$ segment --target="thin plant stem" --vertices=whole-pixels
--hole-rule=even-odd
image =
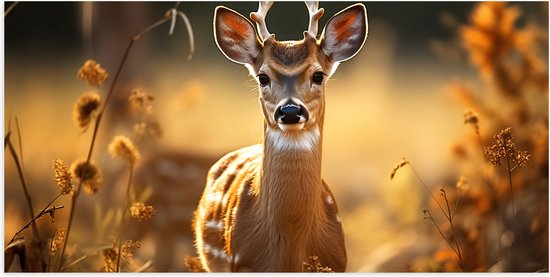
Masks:
[[[5,17],[14,9],[17,4],[19,4],[19,1],[15,1],[15,2],[11,4],[5,12]]]
[[[12,238],[8,243],[8,245],[12,243],[18,236],[21,232],[27,228],[33,222],[45,214],[52,212],[57,209],[63,208],[64,206],[62,205],[58,207],[53,207],[53,210],[48,210],[49,206],[53,204],[62,194],[60,192],[56,197],[51,200],[43,209],[28,222],[16,232]]]
[[[135,35],[131,37],[127,47],[120,62],[114,78],[113,79],[111,86],[107,94],[106,99],[96,119],[87,158],[87,163],[90,162],[96,140],[101,120],[114,90],[121,72],[125,64],[134,43],[151,30],[170,19],[165,15],[162,19]],[[77,200],[79,195],[82,183],[82,180],[80,180],[72,200],[67,230],[67,234],[62,246],[57,271],[59,271],[63,265],[64,255],[66,245],[69,239],[71,229],[76,207]]]
[[[152,260],[148,260],[148,261],[133,272],[138,273],[145,271],[146,270],[153,265],[153,261]]]
[[[511,196],[512,216],[512,232],[514,235],[514,240],[516,236],[515,221],[515,208],[514,197],[512,179],[512,171],[510,163],[510,159],[508,154],[508,150],[506,146],[506,142],[503,137],[504,149],[506,158],[509,183],[510,192]],[[512,269],[514,262],[514,252],[511,248],[510,251],[510,263]]]
[[[112,248],[108,245],[104,246],[102,246],[94,248],[90,251],[80,257],[69,263],[65,266],[61,268],[61,271],[64,271],[70,267],[75,265],[83,261],[89,257],[96,254],[100,251],[101,251]]]
[[[432,223],[436,228],[441,236],[447,244],[452,251],[460,258],[461,257],[457,251],[451,244],[447,238],[443,233],[438,225],[433,218],[429,209],[425,210],[424,211],[425,215],[427,212],[428,216],[426,216],[423,218],[430,220]],[[463,271],[463,268],[461,264],[459,266],[460,270]],[[459,261],[462,263],[462,260]]]
[[[29,194],[21,165],[17,154],[10,139],[9,132],[7,136],[5,139],[7,140],[7,144],[10,152],[14,160],[23,189],[30,215],[31,219],[33,218],[34,218],[34,210],[32,204],[31,198]],[[32,220],[31,220],[31,224],[34,236],[39,239],[39,234],[38,229],[36,223]]]
[[[104,114],[106,108],[113,93],[119,77],[129,55],[134,43],[150,31],[171,19],[171,14],[169,10],[161,19],[142,30],[142,31],[131,37],[114,77],[104,103],[96,119],[87,158],[87,163],[89,163],[92,155],[96,140],[101,120]],[[57,271],[59,271],[63,265],[65,249],[68,241],[75,212],[77,200],[79,195],[82,183],[82,180],[80,180],[72,200],[66,238],[63,243],[59,260]]]
[[[496,207],[496,212],[500,217],[501,211],[501,206],[497,196],[496,197],[496,192],[494,186],[492,185],[491,174],[490,174],[487,166],[486,166],[483,174],[476,170],[478,175],[480,175],[484,185],[488,188],[489,194],[491,201],[495,203]],[[484,164],[485,165],[488,163],[487,158],[484,152],[483,147],[483,141],[479,131],[476,132],[478,140],[479,147]],[[501,243],[497,243],[499,256],[499,260],[502,260],[503,251]],[[498,233],[502,235],[502,226],[498,220],[496,225],[498,229]]]
[[[16,128],[18,136],[19,152],[20,157],[21,167],[24,168],[23,154],[22,137],[21,133],[17,116],[15,116],[15,118]]]
[[[445,189],[443,187],[442,191],[442,194],[444,198],[447,208],[449,215],[449,221],[456,248],[456,253],[458,256],[460,262],[460,266],[462,270],[464,269],[464,265],[462,256],[460,248],[456,234],[453,222],[453,217],[451,212],[449,203]]]
[[[439,202],[435,197],[431,190],[428,186],[423,180],[417,173],[413,166],[409,163],[409,165],[415,175],[420,181],[424,186],[432,198],[436,203],[447,219],[450,220],[450,216],[446,213],[444,208],[443,208]]]
[[[131,198],[130,191],[131,193],[131,187],[133,175],[133,169],[134,167],[132,162],[130,165],[129,172],[129,176],[127,185],[126,196],[126,201],[120,223],[119,231],[117,239],[118,243],[117,264],[115,273],[116,272],[120,272],[121,247],[121,243],[122,241],[121,237],[126,224],[125,218],[130,206]]]
[[[432,198],[436,203],[449,222],[451,227],[451,231],[456,245],[456,249],[452,247],[449,241],[443,234],[439,227],[435,222],[431,215],[430,210],[425,210],[429,213],[429,218],[434,224],[438,230],[441,235],[450,247],[455,253],[458,257],[460,262],[459,266],[462,272],[464,268],[463,265],[463,261],[456,234],[454,228],[452,220],[452,215],[449,204],[447,199],[445,190],[442,188],[442,194],[446,203],[447,211],[446,211],[435,197],[428,185],[424,181],[419,175],[411,164],[409,162],[409,165],[415,175],[420,181],[424,186]]]
[[[64,259],[64,254],[66,245],[69,238],[70,231],[72,226],[72,222],[74,217],[75,209],[77,201],[78,195],[79,195],[82,184],[82,180],[80,180],[77,186],[76,186],[74,194],[72,198],[70,211],[69,215],[69,219],[67,227],[67,233],[60,252],[60,255],[56,271],[60,271],[60,269],[63,263]]]

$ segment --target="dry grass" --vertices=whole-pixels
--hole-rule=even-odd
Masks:
[[[77,77],[96,89],[95,91],[82,94],[73,105],[73,120],[83,134],[93,125],[92,137],[86,158],[77,159],[69,168],[61,158],[53,160],[53,181],[61,191],[39,213],[35,215],[30,194],[26,183],[21,158],[22,153],[21,132],[16,118],[20,149],[18,153],[13,146],[10,137],[12,133],[10,127],[5,138],[5,148],[8,147],[18,170],[30,212],[30,220],[17,231],[5,248],[6,259],[5,270],[9,272],[16,255],[19,259],[21,271],[63,271],[82,270],[81,265],[91,257],[103,252],[103,261],[96,260],[104,265],[100,268],[109,272],[119,272],[133,261],[133,251],[142,246],[142,242],[122,239],[128,221],[125,215],[130,214],[141,221],[152,218],[156,212],[154,208],[139,202],[130,207],[133,199],[137,197],[132,195],[132,177],[134,167],[140,158],[139,150],[130,139],[124,136],[116,136],[108,147],[108,151],[113,158],[119,158],[128,163],[130,171],[127,186],[125,203],[118,216],[118,230],[113,247],[107,248],[100,246],[88,252],[77,248],[79,244],[71,234],[71,227],[80,222],[74,216],[81,189],[94,196],[101,188],[103,181],[100,167],[92,159],[102,117],[109,103],[118,79],[133,44],[150,31],[178,14],[186,18],[184,14],[174,8],[170,10],[158,21],[132,37],[115,74],[110,87],[104,98],[100,95],[102,87],[109,76],[108,71],[93,59],[86,60],[83,65],[77,72]],[[137,103],[141,106],[140,113],[153,114],[152,102],[155,98],[136,88],[129,100],[133,105]],[[65,206],[52,206],[61,195],[71,198],[70,214],[67,222],[54,222],[55,211]],[[35,221],[46,214],[50,215],[56,230],[51,238],[40,233]],[[158,136],[161,132],[160,124],[150,119],[140,131],[140,137],[145,137],[150,134]],[[153,264],[149,261],[134,269],[141,273]],[[23,231],[31,225],[34,233],[22,235]],[[70,251],[66,251],[70,240],[73,244]],[[96,271],[91,268],[87,268],[83,271]],[[77,181],[77,185],[73,186],[73,179]],[[57,227],[66,224],[66,228]],[[176,22],[172,21],[172,29]],[[86,238],[76,237],[81,240]]]
[[[548,108],[539,104],[548,102],[547,32],[528,19],[514,4],[496,3],[479,3],[466,24],[445,17],[447,25],[457,27],[457,44],[480,75],[474,80],[457,79],[447,87],[464,111],[464,133],[453,142],[454,167],[443,170],[453,172],[437,183],[426,184],[419,176],[428,178],[431,169],[424,169],[425,160],[416,160],[413,165],[423,200],[406,188],[391,195],[393,203],[402,202],[415,208],[404,210],[402,205],[394,204],[400,210],[396,216],[404,218],[414,210],[419,221],[408,220],[406,228],[424,226],[428,231],[429,242],[437,247],[428,254],[422,253],[398,262],[413,271],[548,271]],[[74,130],[81,134],[80,140],[86,140],[93,131],[94,138],[82,156],[74,160],[67,173],[66,163],[57,158],[53,163],[53,172],[40,178],[49,181],[56,195],[46,206],[30,206],[43,191],[32,185],[33,178],[27,178],[23,161],[21,131],[8,127],[5,141],[6,163],[15,164],[12,174],[19,177],[20,183],[5,183],[23,196],[25,201],[6,204],[6,217],[10,217],[11,206],[20,205],[10,222],[16,222],[17,228],[5,229],[8,237],[14,236],[5,247],[5,271],[143,271],[155,268],[156,264],[139,257],[138,253],[166,248],[166,253],[188,253],[171,245],[153,249],[151,239],[137,242],[133,223],[145,226],[158,219],[152,216],[165,216],[166,207],[158,207],[153,200],[148,200],[148,192],[133,185],[133,164],[140,164],[139,151],[147,140],[162,136],[165,128],[177,140],[198,141],[199,148],[208,148],[212,141],[204,134],[223,138],[225,143],[216,150],[222,150],[250,135],[242,130],[229,134],[230,124],[204,133],[191,134],[189,130],[204,128],[205,121],[193,120],[198,117],[206,118],[206,113],[184,114],[194,119],[168,125],[159,123],[153,108],[155,101],[170,102],[141,88],[131,89],[135,84],[127,84],[130,97],[118,95],[114,87],[130,50],[136,41],[152,29],[172,19],[170,14],[133,37],[118,69],[110,72],[94,60],[86,60],[77,74],[93,91],[81,95],[73,104]],[[395,242],[399,253],[409,237],[400,238],[383,228],[384,216],[372,210],[358,209],[355,221],[364,220],[365,224],[343,224],[345,231],[365,238],[355,248],[373,248],[366,240]],[[223,70],[213,71],[223,85],[209,86],[207,81],[198,81],[180,96],[185,110],[193,110],[187,105],[205,99],[217,110],[242,100],[231,102],[232,94],[219,93],[235,75],[224,75]],[[110,121],[99,124],[106,107],[118,97],[128,101],[134,116],[133,128],[115,128]],[[329,107],[351,108],[349,102],[360,102],[358,110],[379,112],[376,101],[364,108],[366,98],[352,99],[350,95],[337,95]],[[336,142],[342,147],[327,147],[327,153],[355,150],[358,156],[369,152],[358,147],[368,136],[352,135],[348,143]],[[411,163],[403,158],[391,171],[392,184],[404,181]],[[345,115],[344,125],[333,124],[341,137],[350,136],[346,131],[359,129],[358,123]],[[304,272],[331,272],[330,268],[323,267],[314,256],[304,262]],[[124,195],[123,201],[104,204],[98,199],[105,190],[119,192]],[[203,272],[197,258],[186,257],[177,261],[193,272]],[[125,139],[116,141],[110,151],[107,146],[111,137],[104,134],[104,130],[114,130],[125,135]],[[96,220],[88,220],[73,215],[75,209],[95,209]],[[64,121],[71,123],[70,105],[55,108],[66,111]],[[122,159],[108,163],[102,158],[109,152]],[[390,139],[383,131],[374,144],[380,145]],[[359,166],[363,175],[342,173],[362,179],[358,183],[364,186],[366,175]],[[445,154],[429,152],[422,159],[440,158]],[[409,138],[409,142],[418,148],[429,143]],[[113,174],[123,175],[124,183],[113,183]],[[347,252],[356,265],[361,257],[354,252]],[[341,172],[343,159],[330,162]],[[82,204],[76,201],[82,189],[92,196],[80,197]],[[379,163],[377,158],[372,156],[359,159]],[[423,203],[424,207],[415,207],[410,199]],[[383,236],[365,233],[381,229]],[[460,61],[460,56],[453,52],[447,56]],[[445,52],[444,45],[434,44],[438,51]],[[251,117],[246,112],[238,111],[240,117]],[[446,124],[460,126],[460,119]],[[370,113],[363,113],[361,117],[376,118]],[[57,214],[59,209],[72,215]],[[365,74],[358,69],[350,74]],[[43,167],[50,168],[51,159]],[[346,223],[346,207],[342,214]],[[91,231],[79,233],[79,228]],[[6,14],[16,5],[12,3]]]
[[[478,70],[483,86],[480,91],[470,88],[463,81],[455,81],[450,87],[451,91],[465,108],[464,123],[472,127],[473,132],[469,132],[453,146],[459,178],[455,186],[446,186],[441,189],[442,205],[428,189],[431,198],[430,205],[435,204],[443,215],[444,220],[438,219],[428,208],[424,212],[425,218],[429,220],[447,244],[447,248],[436,250],[430,259],[419,259],[410,267],[417,271],[506,271],[510,272],[527,271],[548,271],[548,170],[548,109],[535,104],[539,101],[548,102],[548,81],[544,51],[548,47],[546,33],[539,27],[530,21],[521,28],[517,21],[522,18],[521,11],[512,4],[492,2],[477,4],[471,15],[469,23],[458,28],[462,45],[469,57],[472,65]],[[400,166],[402,162],[392,172],[392,177]]]

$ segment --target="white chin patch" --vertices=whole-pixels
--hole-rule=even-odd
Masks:
[[[297,123],[299,124],[287,125],[286,126],[291,126],[294,128],[299,128],[294,131],[287,131],[282,128],[286,125],[279,124],[279,126],[283,131],[271,129],[268,129],[267,134],[267,139],[274,149],[278,151],[306,151],[310,152],[316,147],[319,142],[320,133],[318,127],[316,127],[310,130],[303,130],[303,123]],[[293,126],[294,125],[302,125],[300,126]]]
[[[305,124],[304,122],[299,122],[301,123],[291,124],[286,124],[278,123],[278,127],[283,131],[287,132],[288,131],[298,131],[302,130]]]

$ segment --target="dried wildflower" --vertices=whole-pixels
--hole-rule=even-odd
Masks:
[[[101,186],[102,180],[101,175],[99,170],[93,161],[87,163],[85,159],[81,159],[76,161],[71,165],[70,170],[72,177],[81,181],[85,192],[92,195],[96,194]]]
[[[135,124],[134,127],[134,133],[137,139],[141,139],[145,137],[161,137],[163,133],[163,130],[160,124],[156,121],[146,121],[148,122],[143,122]]]
[[[121,260],[125,262],[129,262],[133,257],[133,250],[141,247],[141,242],[139,241],[126,240],[122,242],[121,249]]]
[[[123,159],[127,161],[133,165],[141,157],[138,150],[131,140],[124,136],[116,136],[108,146],[108,150],[110,154],[113,158],[119,158]]]
[[[145,90],[140,88],[135,88],[137,89],[132,90],[129,100],[132,105],[133,108],[139,110],[143,110],[150,114],[151,113],[153,113],[153,109],[152,105],[151,105],[154,100],[154,97],[146,92]]]
[[[87,130],[91,122],[97,115],[101,102],[101,98],[99,94],[95,92],[87,92],[79,97],[75,103],[73,107],[73,119],[76,123],[82,130],[84,132]]]
[[[144,203],[139,202],[135,202],[130,208],[130,210],[131,216],[139,220],[140,221],[152,218],[156,213],[156,210],[152,207],[154,206],[145,206]]]
[[[104,261],[104,270],[107,272],[116,272],[117,264],[117,253],[116,249],[107,249],[103,251]]]
[[[393,169],[390,176],[390,179],[393,179],[397,171],[398,170],[408,164],[410,163],[404,158],[402,158],[399,162]]]
[[[517,166],[526,166],[531,156],[528,152],[529,151],[519,151],[518,149],[516,156],[515,155],[515,160],[517,164]]]
[[[121,263],[125,263],[125,264],[129,263],[133,256],[133,248],[141,248],[141,242],[137,241],[128,240],[121,242],[121,251],[120,249],[121,254],[120,259]],[[114,248],[107,249],[103,251],[104,261],[104,270],[107,272],[116,272],[118,255],[118,250],[116,247]]]
[[[57,229],[55,232],[53,237],[51,241],[50,248],[50,255],[52,255],[53,256],[63,243],[66,237],[67,231],[67,230],[63,228],[64,229]]]
[[[71,175],[68,168],[65,164],[63,160],[56,159],[53,161],[53,165],[52,167],[54,170],[54,180],[57,185],[59,188],[62,194],[67,195],[71,195],[73,192],[73,187],[71,179]]]
[[[477,113],[474,112],[470,110],[466,110],[464,114],[464,124],[469,124],[473,126],[477,134],[479,135],[479,121]]]
[[[323,272],[325,273],[334,272],[329,266],[324,267],[320,264],[319,259],[317,256],[310,256],[306,262],[303,262],[303,272]]]
[[[86,81],[90,85],[95,86],[99,86],[104,83],[108,76],[107,72],[95,61],[90,59],[85,61],[84,65],[79,69],[77,76],[81,79]]]
[[[187,268],[189,272],[205,272],[200,261],[198,257],[193,257],[186,255],[184,257],[184,263]]]
[[[497,166],[501,165],[501,159],[505,159],[515,164],[511,164],[509,170],[512,170],[519,166],[525,166],[529,160],[530,156],[527,151],[521,151],[517,150],[515,145],[510,126],[497,134],[494,138],[495,139],[494,144],[490,146],[485,148],[485,154],[489,160],[490,164]]]

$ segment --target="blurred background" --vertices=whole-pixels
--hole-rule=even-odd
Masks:
[[[369,30],[367,42],[359,55],[341,65],[327,85],[323,157],[323,177],[331,186],[341,211],[348,250],[348,271],[548,271],[548,64],[548,6],[546,2],[518,2],[484,6],[475,2],[391,2],[367,2]],[[129,109],[128,99],[133,88],[142,88],[155,97],[152,115],[162,128],[162,136],[136,141],[142,157],[136,171],[135,190],[146,203],[154,206],[158,214],[150,221],[131,221],[123,237],[143,242],[126,270],[131,270],[150,260],[153,264],[146,271],[186,271],[184,255],[194,256],[190,219],[201,195],[207,168],[225,153],[261,141],[262,121],[255,84],[245,68],[226,59],[216,47],[212,32],[213,10],[222,3],[246,16],[258,7],[255,2],[183,2],[177,7],[188,16],[193,29],[195,51],[190,61],[188,32],[179,18],[172,36],[168,35],[169,23],[156,28],[135,43],[104,116],[93,157],[103,175],[103,184],[96,195],[81,194],[66,252],[71,262],[86,253],[93,253],[68,271],[102,271],[101,254],[95,247],[113,244],[128,176],[127,164],[110,158],[106,148],[113,136],[121,134],[132,138],[134,124],[143,118]],[[43,207],[59,192],[53,180],[52,161],[58,157],[70,164],[88,153],[92,130],[83,133],[72,120],[72,105],[81,93],[94,90],[75,75],[86,59],[95,59],[111,76],[99,92],[104,98],[131,36],[161,18],[175,3],[123,2],[37,3],[21,2],[5,15],[4,133],[18,120],[21,135],[23,168],[35,209]],[[511,213],[506,170],[484,163],[482,147],[491,146],[494,134],[511,125],[518,150],[530,150],[531,164],[514,172],[515,214]],[[12,156],[4,154],[4,241],[8,240],[30,219]],[[306,6],[299,2],[275,3],[267,18],[268,29],[280,40],[301,39],[308,22]],[[404,157],[441,202],[438,191],[444,184],[452,204],[458,203],[452,237],[444,217],[415,173],[405,166],[390,180],[392,169]],[[51,238],[55,229],[66,227],[71,198],[62,196],[56,203],[66,205],[56,213],[54,224],[46,216],[36,221],[45,238]],[[465,255],[460,263],[430,220],[425,219],[424,209],[429,209],[448,240],[456,236]],[[323,26],[331,16],[352,3],[334,2],[320,4],[326,10],[318,25]],[[470,108],[479,115],[480,136],[465,122],[464,111]],[[470,191],[462,192],[455,187],[460,175],[469,180]],[[484,179],[495,192],[492,200],[485,200]],[[522,214],[524,219],[513,230],[508,225]],[[513,89],[501,84],[498,80],[514,80]],[[490,178],[481,178],[478,172],[489,172]],[[505,231],[514,233],[511,243]],[[5,11],[14,3],[5,2]],[[10,270],[21,270],[14,264]]]

